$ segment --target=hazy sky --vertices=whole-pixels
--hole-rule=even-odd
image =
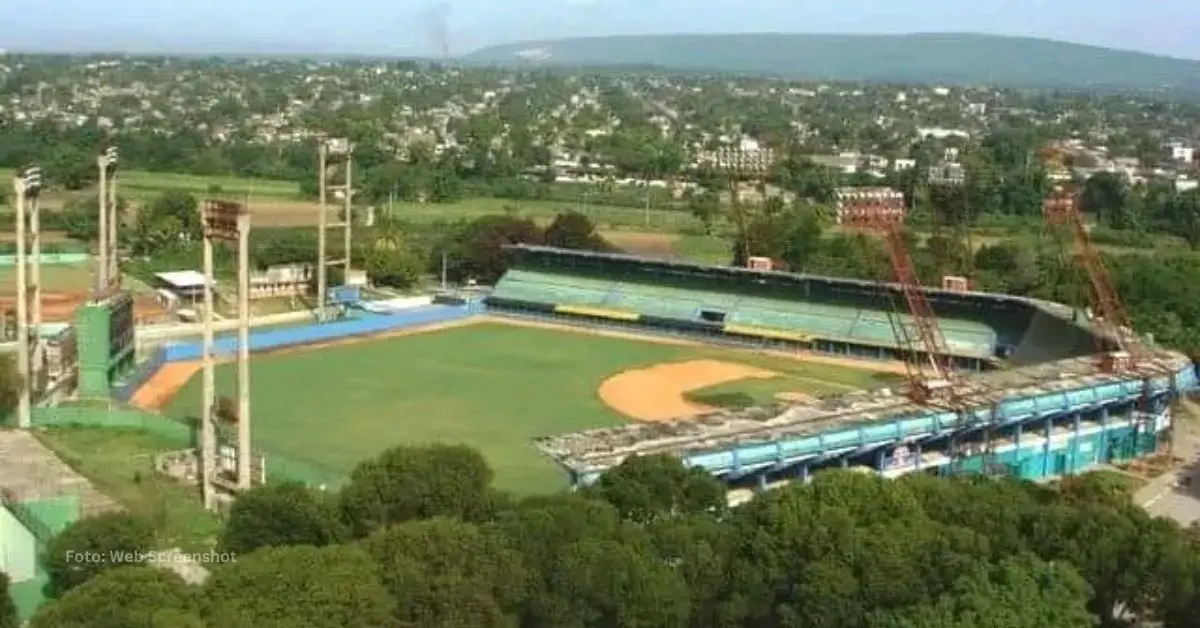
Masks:
[[[347,52],[404,55],[436,53],[440,47],[436,14],[445,13],[450,50],[456,54],[484,45],[528,39],[631,33],[734,32],[876,33],[933,32],[978,32],[1030,35],[1200,59],[1200,0],[827,0],[458,0],[442,4],[425,0],[106,0],[0,0],[0,48],[23,49],[161,51],[288,51]]]

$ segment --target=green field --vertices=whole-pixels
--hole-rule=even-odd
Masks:
[[[780,393],[799,392],[815,396],[840,394],[868,387],[880,387],[902,383],[902,376],[885,373],[867,373],[863,371],[834,367],[819,367],[812,364],[794,362],[778,364],[770,369],[780,373],[780,377],[768,379],[749,379],[730,382],[689,392],[686,396],[689,401],[710,406],[734,409],[769,405],[778,401]]]
[[[496,471],[498,486],[524,495],[566,487],[566,474],[534,448],[531,438],[624,423],[624,418],[601,403],[595,392],[605,378],[630,368],[671,361],[710,358],[743,363],[784,373],[780,386],[787,390],[828,391],[832,387],[879,385],[871,372],[802,363],[753,353],[711,348],[676,346],[552,330],[484,323],[464,327],[311,351],[255,356],[252,361],[252,413],[256,446],[268,454],[272,452],[343,472],[391,445],[440,442],[469,444],[481,450]],[[194,377],[167,407],[168,414],[178,417],[195,416],[199,410],[201,381]],[[231,366],[222,366],[216,375],[219,392],[232,393],[235,373]]]
[[[181,191],[196,195],[206,194],[214,186],[220,189],[222,193],[274,199],[301,199],[300,186],[297,182],[263,179],[251,179],[232,176],[208,176],[128,170],[120,172],[118,182],[119,189],[122,193],[135,197],[160,193],[166,191]]]
[[[94,280],[93,270],[90,264],[81,265],[44,265],[40,266],[41,286],[44,293],[69,292],[80,292],[92,289]],[[17,269],[12,266],[0,267],[0,288],[9,294],[15,290]]]

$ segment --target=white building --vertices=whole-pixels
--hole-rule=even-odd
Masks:
[[[1180,163],[1189,164],[1193,163],[1196,159],[1196,149],[1180,141],[1167,142],[1164,146],[1164,155],[1166,159]]]

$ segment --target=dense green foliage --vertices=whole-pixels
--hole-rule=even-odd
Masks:
[[[17,610],[15,604],[10,596],[9,590],[10,580],[7,574],[0,570],[0,628],[17,628],[18,624],[18,619]]]
[[[134,566],[92,574],[38,612],[33,628],[67,628],[88,617],[89,626],[133,627],[267,625],[278,628],[365,625],[381,628],[536,627],[755,628],[996,628],[1117,626],[1132,618],[1159,621],[1167,628],[1190,628],[1200,614],[1200,553],[1193,538],[1170,521],[1153,519],[1103,475],[1075,477],[1049,487],[1010,479],[946,479],[918,473],[894,481],[846,471],[819,473],[811,482],[777,489],[730,510],[718,479],[662,457],[632,458],[586,491],[512,501],[488,486],[491,473],[477,453],[463,447],[437,446],[426,449],[401,447],[362,463],[340,495],[308,494],[296,485],[258,487],[238,500],[224,539],[251,539],[252,550],[231,563],[216,565],[204,586],[189,586],[163,571]],[[334,528],[326,505],[331,497],[340,503]],[[333,529],[351,532],[335,542]],[[293,523],[308,533],[286,533]]]
[[[545,47],[549,55],[541,64],[569,68],[637,67],[662,71],[727,72],[733,74],[757,74],[811,80],[981,84],[1031,87],[1200,88],[1198,62],[1032,38],[966,34],[868,35],[747,34],[606,36],[505,44],[484,48],[467,55],[468,62],[528,65],[529,61],[516,53]]]
[[[45,553],[45,567],[49,579],[48,590],[55,595],[61,595],[91,579],[102,572],[144,561],[146,552],[151,549],[154,533],[152,526],[144,520],[125,513],[109,513],[78,521],[55,537],[47,546]]]

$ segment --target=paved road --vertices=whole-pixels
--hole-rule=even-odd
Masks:
[[[1175,454],[1184,460],[1183,465],[1177,473],[1167,475],[1143,489],[1135,498],[1152,515],[1174,519],[1181,525],[1186,527],[1200,520],[1200,442],[1194,426],[1184,424],[1177,430]]]

